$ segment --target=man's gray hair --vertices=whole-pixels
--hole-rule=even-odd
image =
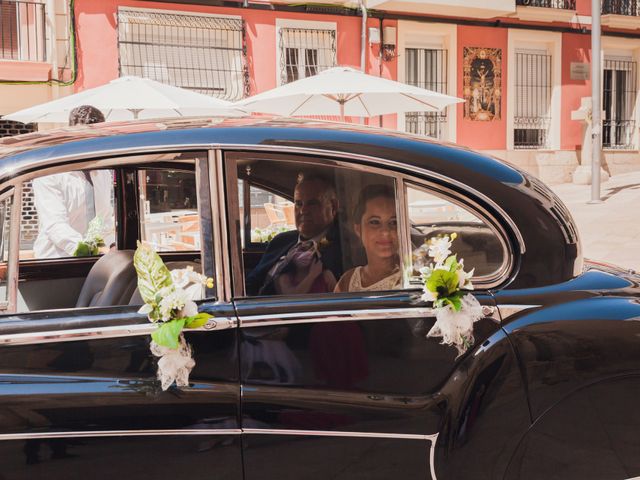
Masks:
[[[102,112],[98,109],[92,106],[88,105],[82,105],[71,110],[69,117],[69,126],[72,126],[80,124],[89,124],[100,123],[105,122],[105,118]]]
[[[332,180],[328,176],[321,174],[313,172],[309,173],[302,173],[302,172],[298,174],[296,184],[296,188],[302,184],[308,182],[316,182],[322,184],[324,188],[325,194],[329,200],[337,200],[337,194],[335,186]]]

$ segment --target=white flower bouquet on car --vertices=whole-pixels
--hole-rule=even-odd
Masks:
[[[213,280],[198,273],[191,268],[170,271],[157,253],[149,244],[139,243],[133,259],[138,278],[138,287],[144,303],[139,312],[147,315],[149,320],[159,326],[152,334],[151,350],[154,355],[160,358],[158,362],[158,376],[164,391],[175,381],[177,386],[187,386],[189,374],[195,365],[190,346],[186,343],[183,332],[184,329],[194,329],[205,325],[212,316],[207,313],[199,313],[195,300],[203,298],[205,287],[213,288]]]
[[[453,345],[461,355],[474,344],[473,329],[473,324],[482,317],[482,308],[479,302],[469,291],[473,290],[472,277],[475,269],[465,272],[463,259],[458,260],[456,255],[451,253],[451,245],[458,235],[452,234],[432,238],[413,252],[414,262],[420,274],[423,287],[423,293],[419,299],[428,302],[433,302],[436,318],[436,322],[427,334],[427,337],[442,337],[442,344]]]

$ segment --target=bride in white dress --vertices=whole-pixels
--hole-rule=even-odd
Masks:
[[[395,196],[393,187],[386,185],[369,185],[362,190],[359,200],[354,212],[354,230],[361,241],[367,256],[367,264],[353,268],[342,275],[335,288],[334,292],[377,291],[390,290],[399,288],[401,284],[401,272],[399,266],[397,221],[395,203]]]

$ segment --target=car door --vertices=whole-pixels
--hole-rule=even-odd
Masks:
[[[0,460],[2,477],[7,479],[84,477],[100,479],[127,478],[219,478],[238,480],[242,478],[241,454],[238,415],[239,396],[236,319],[232,304],[217,302],[215,290],[208,291],[205,299],[198,302],[199,310],[212,314],[215,318],[202,328],[185,334],[196,363],[186,388],[173,386],[163,392],[156,377],[157,361],[148,348],[152,326],[138,310],[135,300],[114,306],[15,312],[18,293],[17,279],[20,214],[21,182],[18,176],[15,185],[0,199],[2,218],[2,285],[0,289],[5,313],[0,316]],[[206,275],[215,276],[211,189],[207,152],[180,152],[171,154],[120,157],[116,159],[87,159],[91,164],[127,169],[128,210],[126,218],[118,217],[116,224],[121,227],[146,218],[148,222],[133,228],[118,242],[125,248],[134,248],[139,232],[146,233],[167,260],[195,259]],[[186,205],[184,189],[173,194],[169,191],[187,183],[184,177],[171,172],[190,172],[197,199]],[[154,205],[144,205],[155,187],[166,208],[164,214],[154,216]],[[162,230],[162,219],[181,231],[180,240],[166,235],[152,238],[150,233]],[[168,245],[191,245],[191,251],[169,251]],[[181,202],[178,209],[172,202],[174,197]],[[179,220],[188,213],[188,225]],[[169,162],[179,158],[178,167]],[[82,168],[82,163],[68,169]],[[149,173],[153,167],[158,175]]]
[[[503,376],[519,380],[518,371],[498,321],[493,299],[487,289],[474,292],[486,316],[475,327],[476,348],[459,356],[456,349],[426,335],[436,321],[431,304],[419,301],[420,290],[408,284],[391,291],[331,292],[300,295],[260,295],[235,298],[240,327],[240,353],[244,471],[246,480],[286,478],[326,479],[449,478],[452,446],[464,444],[478,419],[478,409],[484,399],[498,395],[505,385],[493,379]],[[237,292],[245,294],[243,280],[252,274],[242,263],[246,256],[254,265],[255,245],[245,251],[246,228],[264,228],[265,216],[246,191],[248,183],[279,194],[295,187],[296,179],[310,172],[332,178],[343,210],[342,251],[350,266],[363,261],[357,242],[347,241],[350,215],[354,210],[353,199],[359,189],[376,183],[394,184],[401,254],[409,262],[411,250],[433,235],[457,232],[461,238],[455,245],[466,245],[470,262],[486,280],[505,267],[507,260],[496,233],[471,212],[432,190],[426,198],[420,185],[410,183],[402,176],[376,168],[325,158],[301,158],[279,153],[277,159],[268,153],[227,152],[225,164],[230,201],[229,210],[232,256],[238,260],[233,281]],[[492,259],[473,247],[488,234],[499,251],[491,252]],[[426,209],[430,221],[421,225]]]

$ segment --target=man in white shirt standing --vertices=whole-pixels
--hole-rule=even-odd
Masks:
[[[34,258],[55,258],[72,256],[76,253],[79,243],[83,242],[90,222],[97,217],[101,220],[105,244],[109,246],[115,239],[112,199],[113,187],[113,172],[109,170],[95,170],[90,172],[78,171],[51,175],[33,180],[34,200],[39,220],[39,233],[34,245]],[[71,110],[69,124],[72,125],[104,122],[104,117],[100,111],[90,106],[82,106]]]

